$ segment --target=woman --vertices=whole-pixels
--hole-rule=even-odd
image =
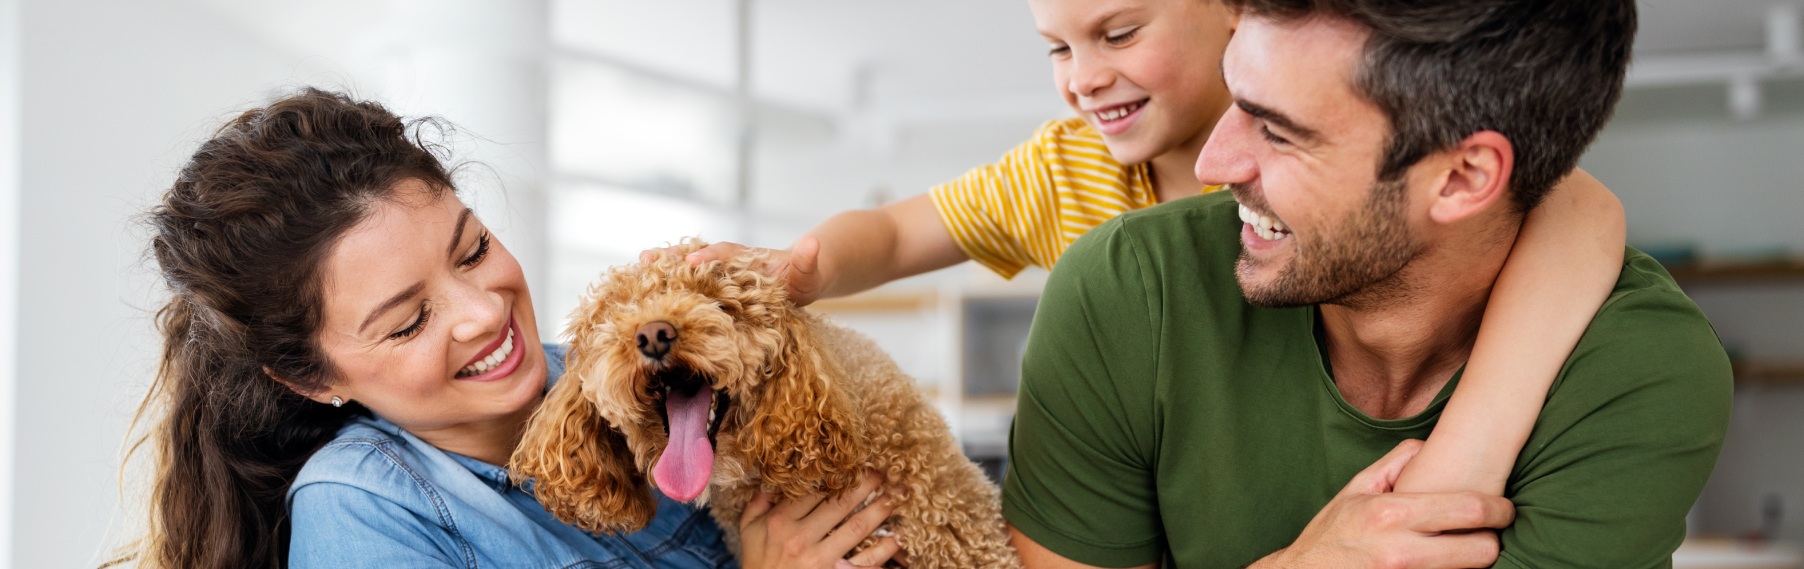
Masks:
[[[172,298],[157,316],[165,346],[157,379],[142,409],[164,408],[166,414],[147,437],[158,451],[148,533],[126,557],[147,568],[510,566],[514,567],[733,567],[710,516],[662,497],[657,518],[639,533],[594,537],[554,520],[524,489],[511,485],[502,467],[548,385],[561,373],[562,351],[540,345],[531,299],[519,264],[457,198],[440,147],[423,136],[446,128],[435,120],[404,121],[375,104],[309,88],[232,120],[197,151],[148,218],[156,231],[151,246]],[[851,515],[857,498],[756,504],[743,521],[745,567],[831,567],[890,511],[881,503]],[[852,561],[872,566],[896,551],[890,539]],[[878,482],[868,480],[847,496],[869,496]]]

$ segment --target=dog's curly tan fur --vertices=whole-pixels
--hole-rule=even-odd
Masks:
[[[1007,542],[996,489],[959,450],[940,414],[924,400],[915,382],[867,338],[792,305],[778,283],[752,268],[762,260],[752,254],[691,268],[681,257],[704,244],[690,239],[655,261],[613,269],[589,291],[567,332],[572,343],[566,373],[533,417],[509,467],[516,479],[532,479],[537,497],[560,519],[596,533],[644,528],[655,511],[650,472],[669,443],[658,377],[681,365],[732,401],[719,421],[709,493],[702,496],[737,550],[737,521],[747,501],[760,487],[790,496],[836,492],[854,486],[861,469],[881,472],[898,507],[888,522],[915,569],[1020,567]],[[670,323],[679,333],[668,355],[656,360],[640,353],[634,334],[652,321]]]

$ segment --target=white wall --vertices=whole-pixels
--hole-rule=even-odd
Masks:
[[[18,0],[0,0],[0,566],[12,558],[12,537],[15,460],[15,435],[18,425],[13,415],[17,374],[16,357],[18,255],[19,248],[18,213],[21,177],[19,172],[20,132],[19,69],[21,44],[19,19],[20,9]]]
[[[139,534],[143,519],[139,476],[130,476],[124,505],[119,501],[119,453],[127,422],[152,378],[158,344],[150,318],[164,296],[135,217],[151,205],[195,146],[234,111],[254,106],[281,90],[309,82],[394,102],[401,112],[443,114],[474,136],[457,146],[493,167],[485,186],[470,197],[501,232],[526,235],[509,241],[516,254],[543,267],[536,178],[542,161],[542,106],[516,104],[515,99],[543,100],[533,83],[541,70],[517,62],[530,47],[471,54],[424,36],[463,37],[469,49],[498,48],[497,42],[539,32],[498,33],[500,26],[543,25],[543,12],[489,3],[488,16],[419,19],[403,0],[314,15],[320,26],[398,22],[381,31],[393,39],[348,46],[313,45],[305,28],[273,33],[246,19],[277,19],[269,26],[299,25],[263,14],[233,13],[230,6],[191,0],[18,0],[20,34],[0,27],[0,41],[18,38],[23,54],[19,81],[0,81],[0,85],[20,85],[22,151],[1,155],[21,157],[18,240],[7,223],[8,163],[0,160],[0,244],[18,246],[18,314],[17,365],[17,404],[7,442],[16,445],[16,479],[3,487],[16,501],[6,513],[13,547],[0,563],[30,568],[91,566],[114,545]],[[482,14],[482,2],[441,8],[450,14]],[[267,4],[270,10],[297,9],[309,2]],[[328,28],[315,43],[345,39]],[[11,132],[7,113],[0,112],[0,134]],[[6,254],[0,253],[0,282],[6,282]],[[4,390],[8,374],[0,374],[0,405],[7,401]],[[0,285],[0,317],[5,311],[5,285]],[[498,197],[501,185],[521,194]]]
[[[1582,165],[1618,193],[1627,208],[1631,243],[1691,243],[1707,255],[1727,255],[1774,248],[1787,249],[1795,259],[1804,252],[1804,81],[1769,83],[1766,93],[1767,109],[1756,119],[1740,123],[1729,116],[1723,88],[1715,86],[1633,91],[1625,99],[1617,116]],[[1696,510],[1699,531],[1737,535],[1757,528],[1761,503],[1769,496],[1779,496],[1785,510],[1778,537],[1804,542],[1804,436],[1804,384],[1739,384],[1731,427],[1724,452]],[[1742,358],[1793,361],[1804,360],[1804,283],[1790,283],[1692,285],[1687,291],[1711,320],[1726,347]]]
[[[136,509],[128,516],[118,508],[119,449],[127,420],[149,384],[157,342],[150,325],[156,290],[141,231],[125,230],[171,181],[176,167],[228,110],[245,106],[285,79],[293,64],[242,32],[190,6],[163,0],[23,0],[23,191],[20,207],[18,384],[14,439],[17,451],[12,567],[91,567],[106,540],[139,527]]]

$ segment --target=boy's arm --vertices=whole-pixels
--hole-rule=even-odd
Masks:
[[[787,250],[767,249],[767,273],[784,279],[791,299],[799,305],[805,305],[819,299],[849,295],[898,279],[950,266],[970,259],[954,241],[929,195],[925,193],[874,209],[843,212],[828,219],[808,232]],[[692,253],[686,259],[692,264],[729,258],[748,248],[740,244],[720,242]]]
[[[1626,220],[1621,203],[1606,187],[1582,170],[1575,170],[1526,218],[1510,256],[1494,286],[1475,345],[1464,374],[1426,445],[1398,478],[1398,492],[1445,492],[1472,491],[1501,495],[1517,457],[1535,424],[1551,385],[1619,277],[1623,261]]]

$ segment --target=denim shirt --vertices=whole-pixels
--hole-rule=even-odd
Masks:
[[[437,449],[382,418],[355,418],[307,461],[287,494],[291,520],[290,567],[298,569],[413,568],[479,568],[646,569],[737,568],[710,513],[658,496],[658,512],[646,529],[630,534],[597,536],[558,521],[527,492],[511,484],[503,467]],[[548,385],[563,373],[564,348],[547,344]]]

